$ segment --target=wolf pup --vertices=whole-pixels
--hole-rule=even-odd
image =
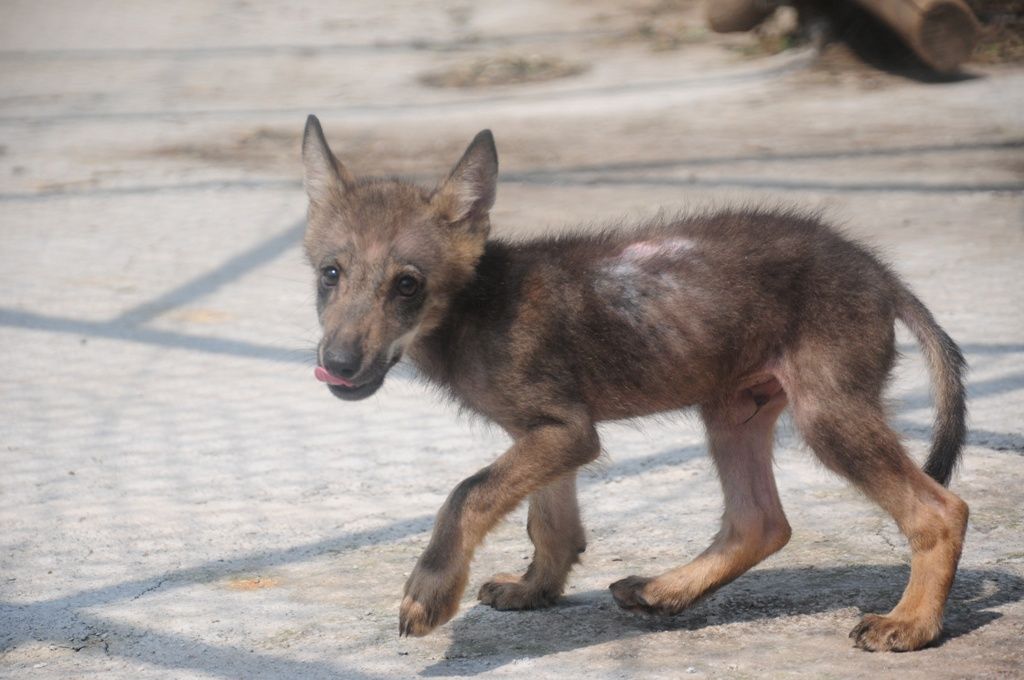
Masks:
[[[610,585],[615,602],[628,611],[674,615],[784,547],[791,534],[773,479],[772,444],[775,421],[788,405],[799,432],[817,457],[892,515],[913,551],[909,584],[892,612],[866,615],[850,634],[857,646],[869,650],[916,650],[938,638],[968,519],[968,506],[946,488],[965,438],[964,360],[957,346],[898,277],[864,248],[843,238],[814,218],[786,212],[743,211],[654,220],[630,230],[564,235],[519,243],[489,240],[489,212],[495,200],[498,163],[492,134],[480,131],[440,187],[426,189],[394,179],[358,179],[331,153],[317,118],[309,116],[303,140],[304,182],[310,203],[304,248],[316,275],[318,315],[323,331],[315,374],[337,398],[356,401],[375,393],[399,358],[408,357],[426,378],[450,391],[463,405],[500,425],[515,442],[503,455],[456,486],[438,512],[432,538],[405,584],[399,634],[423,636],[455,615],[474,550],[499,519],[529,497],[528,532],[536,551],[523,576],[498,575],[481,587],[478,599],[498,609],[532,609],[555,603],[586,544],[576,498],[576,471],[600,456],[596,423],[694,407],[699,410],[725,496],[721,529],[710,546],[691,562],[656,576],[629,576]],[[915,334],[931,367],[937,404],[935,440],[923,472],[912,461],[886,419],[881,396],[895,358],[894,323],[898,318]]]

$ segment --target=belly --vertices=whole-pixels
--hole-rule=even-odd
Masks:
[[[699,375],[694,371],[672,371],[668,366],[652,372],[655,377],[629,385],[604,383],[594,385],[586,396],[593,417],[598,421],[621,420],[680,410],[697,406],[715,407],[727,404],[738,414],[748,412],[751,416],[764,406],[786,400],[782,385],[773,372],[771,366],[766,364],[756,370],[736,375],[723,374],[710,369]]]

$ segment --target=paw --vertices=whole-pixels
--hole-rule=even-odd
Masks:
[[[612,583],[609,587],[613,597],[618,606],[625,610],[638,613],[655,614],[651,604],[643,594],[644,589],[651,580],[650,578],[638,576],[630,576]]]
[[[941,632],[940,626],[919,621],[872,614],[864,615],[860,622],[850,633],[849,637],[853,640],[856,647],[869,651],[912,651],[922,648],[937,638]]]
[[[609,586],[612,595],[619,607],[630,612],[662,616],[671,616],[677,614],[686,608],[691,603],[690,599],[683,600],[678,597],[673,597],[669,594],[659,592],[656,579],[638,576],[630,576],[614,583]]]
[[[458,609],[460,596],[465,585],[465,575],[442,572],[434,572],[417,568],[410,577],[405,586],[405,595],[400,606],[399,636],[424,636],[453,617]]]
[[[498,574],[482,586],[478,594],[479,601],[498,610],[526,610],[544,608],[551,606],[555,603],[560,595],[560,591],[544,587],[538,583],[509,574]]]

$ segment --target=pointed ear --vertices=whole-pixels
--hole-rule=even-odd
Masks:
[[[343,195],[354,182],[353,176],[331,152],[318,119],[313,115],[309,115],[305,127],[302,145],[302,156],[304,167],[304,185],[311,203],[324,206],[332,195]]]
[[[485,216],[495,202],[498,161],[493,135],[490,130],[484,130],[477,134],[437,193],[435,199],[440,205],[449,221],[453,223]]]

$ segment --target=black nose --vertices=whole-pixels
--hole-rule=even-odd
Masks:
[[[362,362],[362,354],[360,350],[347,350],[329,349],[324,351],[323,356],[323,366],[331,373],[337,376],[348,379],[354,376],[360,369]]]

